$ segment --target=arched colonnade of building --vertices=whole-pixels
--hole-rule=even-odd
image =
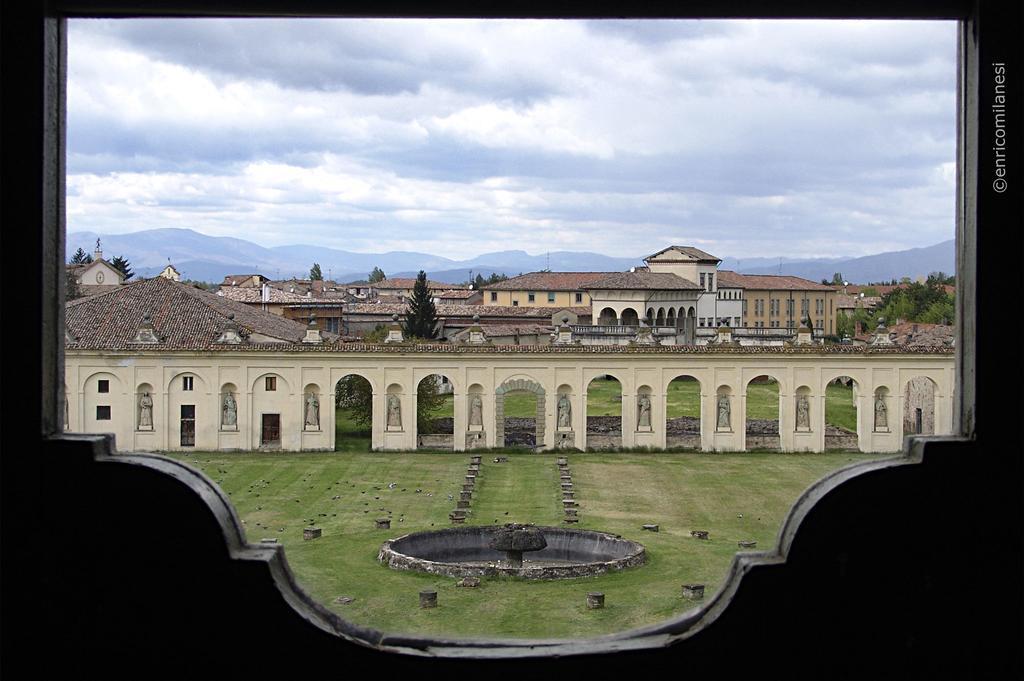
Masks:
[[[692,376],[700,385],[700,443],[704,451],[744,451],[747,387],[755,377],[770,375],[778,384],[780,445],[783,451],[824,451],[826,386],[837,377],[854,378],[859,448],[864,451],[899,451],[904,434],[904,401],[910,381],[932,385],[932,432],[939,434],[951,432],[954,371],[953,354],[915,351],[845,352],[782,349],[759,352],[556,350],[494,348],[444,351],[422,346],[402,351],[239,353],[197,356],[184,353],[139,353],[129,358],[118,353],[67,352],[66,361],[67,429],[73,432],[114,432],[121,450],[257,450],[276,434],[275,448],[286,450],[334,450],[335,441],[334,389],[340,379],[353,374],[366,378],[373,393],[372,448],[379,450],[416,449],[416,385],[432,373],[446,377],[454,397],[454,450],[503,445],[503,396],[520,389],[536,395],[538,446],[587,448],[587,387],[597,376],[614,376],[621,384],[621,446],[663,448],[666,444],[666,400],[669,383],[679,376]],[[140,407],[143,393],[148,393],[149,407]],[[192,443],[184,442],[192,428]]]

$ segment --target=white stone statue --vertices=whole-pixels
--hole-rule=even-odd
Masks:
[[[228,392],[224,396],[222,408],[222,426],[227,427],[236,427],[237,423],[237,405],[232,393]]]
[[[651,400],[647,394],[641,394],[638,399],[638,428],[651,428]]]
[[[571,429],[571,403],[567,395],[563,393],[560,396],[557,405],[557,428],[562,429]]]
[[[717,405],[717,411],[718,415],[717,422],[717,427],[720,429],[729,429],[730,427],[731,410],[729,396],[724,394],[718,396]]]
[[[63,404],[64,408],[63,427],[65,431],[69,431],[69,401],[67,396],[65,393]]]
[[[139,399],[139,417],[138,422],[140,430],[144,429],[148,430],[153,428],[152,412],[153,404],[152,398],[148,392],[144,392]]]
[[[396,395],[389,395],[387,405],[387,427],[401,428],[401,410],[399,397]]]
[[[479,395],[473,394],[470,400],[469,423],[470,426],[482,426],[482,400]]]
[[[306,400],[305,419],[305,426],[309,429],[319,429],[320,425],[319,416],[319,408],[320,404],[316,392],[310,392],[307,396]]]
[[[809,402],[806,395],[799,395],[797,399],[796,412],[796,427],[810,429],[809,408]]]
[[[888,427],[887,422],[887,408],[885,404],[884,397],[877,394],[874,407],[875,419],[875,429],[878,430],[883,429]]]

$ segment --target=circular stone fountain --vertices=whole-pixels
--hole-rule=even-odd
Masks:
[[[377,559],[394,569],[412,570],[455,577],[472,576],[512,575],[530,579],[559,579],[589,576],[640,565],[646,560],[644,545],[615,535],[596,531],[528,525],[508,524],[502,526],[468,526],[413,533],[383,542]]]

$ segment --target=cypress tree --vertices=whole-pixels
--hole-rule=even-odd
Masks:
[[[420,270],[417,277],[405,322],[404,333],[406,337],[428,339],[436,338],[438,320],[435,306],[431,298],[425,272]]]

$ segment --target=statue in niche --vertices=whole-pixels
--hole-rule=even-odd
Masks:
[[[473,394],[470,399],[469,422],[469,426],[482,426],[482,400],[479,395]]]
[[[222,408],[222,426],[233,428],[237,426],[237,405],[232,393],[228,392],[224,396]]]
[[[875,418],[875,429],[878,430],[887,428],[887,406],[886,408],[884,397],[880,394],[876,396],[874,408]]]
[[[718,396],[717,405],[717,427],[720,429],[730,429],[730,424],[731,410],[729,396],[724,394]]]
[[[571,429],[571,403],[567,395],[564,393],[560,395],[557,405],[557,428],[562,429]]]
[[[149,392],[144,392],[139,399],[139,417],[138,422],[140,430],[153,428],[152,410],[153,406],[153,401]]]
[[[389,395],[387,405],[387,427],[401,428],[401,413],[400,400],[397,395]]]
[[[318,397],[315,392],[310,392],[307,396],[306,400],[305,417],[305,426],[310,429],[319,429],[320,425],[319,416],[319,409],[320,405]]]
[[[64,410],[63,426],[65,431],[69,430],[69,401],[67,396],[65,393],[63,402]]]
[[[806,395],[799,395],[797,399],[796,412],[796,428],[810,429],[809,408],[809,401]]]
[[[651,400],[647,394],[641,394],[638,399],[638,428],[651,428]]]

